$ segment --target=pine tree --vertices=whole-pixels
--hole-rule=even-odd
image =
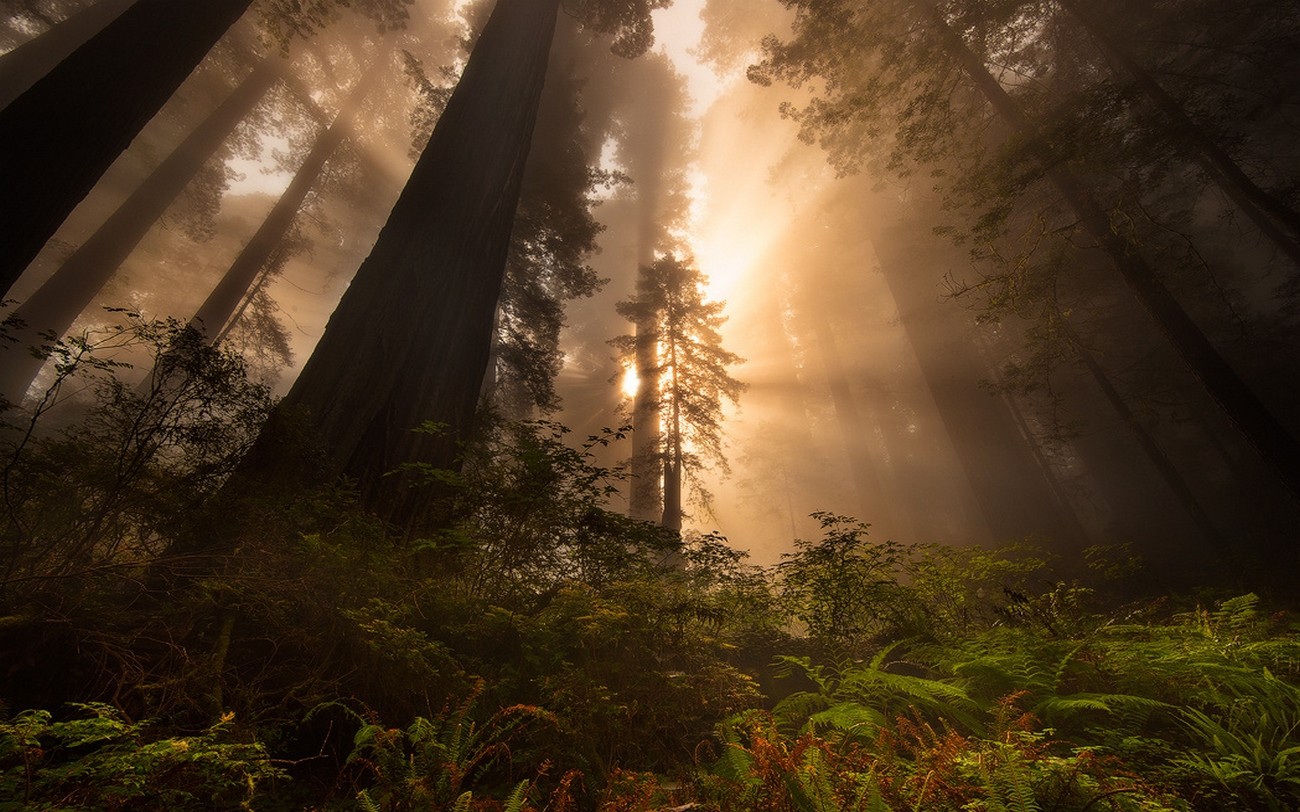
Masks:
[[[630,357],[636,354],[639,343],[648,337],[657,347],[658,408],[663,420],[660,451],[664,473],[662,526],[680,531],[683,517],[683,484],[692,485],[697,501],[707,506],[709,495],[702,485],[700,474],[713,466],[725,472],[729,469],[723,449],[723,401],[737,404],[745,385],[730,375],[728,368],[744,360],[723,348],[719,329],[726,319],[722,314],[724,303],[705,300],[706,279],[690,257],[678,258],[671,254],[642,269],[635,296],[617,305],[618,312],[638,326],[636,335],[616,337],[611,343]]]

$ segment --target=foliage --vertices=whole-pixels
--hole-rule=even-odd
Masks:
[[[233,715],[228,715],[196,736],[154,734],[148,722],[132,723],[111,706],[93,703],[73,706],[78,715],[58,722],[48,711],[24,711],[0,725],[0,809],[54,810],[74,808],[152,810],[246,809],[263,785],[285,777],[284,771],[272,763],[263,744],[244,740],[233,730]]]
[[[639,326],[639,335],[623,335],[609,342],[628,358],[635,357],[637,341],[653,340],[658,346],[658,363],[654,376],[658,381],[659,410],[665,417],[661,452],[667,469],[681,482],[682,474],[692,485],[698,502],[707,507],[710,497],[700,481],[700,473],[711,466],[728,472],[721,428],[723,400],[736,404],[746,385],[732,377],[727,368],[744,360],[723,348],[719,329],[725,321],[722,311],[725,303],[707,301],[704,296],[707,279],[696,266],[693,258],[668,255],[641,269],[635,296],[617,305],[618,313]]]
[[[215,492],[252,443],[271,406],[268,390],[247,380],[243,359],[231,352],[206,346],[199,335],[175,320],[151,322],[126,312],[126,322],[96,333],[54,341],[49,348],[56,376],[30,411],[6,413],[3,468],[0,472],[5,518],[0,544],[0,594],[6,602],[21,601],[33,585],[49,578],[83,578],[99,571],[142,566],[159,553],[187,515]],[[112,354],[143,351],[153,372],[138,386],[119,379],[115,373],[130,366]],[[67,396],[73,389],[90,390],[94,400]],[[62,417],[63,427],[46,425]]]

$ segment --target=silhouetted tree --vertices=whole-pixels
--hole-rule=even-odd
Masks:
[[[639,343],[648,333],[657,348],[658,408],[663,418],[661,456],[664,462],[664,509],[661,523],[668,528],[680,531],[683,517],[683,481],[692,483],[699,502],[707,505],[710,497],[700,484],[699,473],[712,466],[728,470],[721,429],[723,400],[736,404],[745,386],[730,375],[727,368],[743,360],[722,347],[719,329],[725,320],[722,303],[706,301],[704,289],[707,280],[690,259],[668,255],[642,270],[635,297],[618,304],[618,312],[638,326],[637,335],[618,337],[611,342],[626,354],[636,354]]]
[[[7,292],[44,244],[105,171],[232,24],[245,12],[252,0],[211,0],[201,3],[178,3],[171,0],[139,0],[0,112],[0,186],[9,200],[23,200],[22,206],[12,207],[0,240],[0,293]]]
[[[457,444],[471,429],[487,361],[509,242],[554,32],[559,1],[499,0],[475,45],[462,77],[376,244],[335,311],[317,347],[281,407],[302,415],[325,451],[327,461],[313,476],[346,472],[358,480],[369,502],[398,521],[410,521],[419,514],[421,498],[409,491],[409,476],[384,476],[409,461],[447,468],[455,463]],[[617,32],[614,48],[630,55],[645,49],[651,41],[648,13],[660,0],[579,4],[578,10],[599,30]],[[441,434],[413,433],[414,428],[429,421],[449,427]]]

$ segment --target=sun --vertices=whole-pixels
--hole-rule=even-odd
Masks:
[[[636,396],[639,386],[639,379],[634,365],[629,364],[624,367],[624,373],[621,380],[620,387],[621,393],[630,400]]]

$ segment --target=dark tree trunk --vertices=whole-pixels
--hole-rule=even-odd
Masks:
[[[1111,227],[1110,219],[1085,183],[1060,162],[1008,93],[988,71],[983,62],[949,26],[937,8],[924,0],[916,0],[915,7],[923,14],[938,37],[1008,126],[1031,146],[1046,175],[1081,222],[1086,233],[1094,240],[1208,392],[1255,448],[1266,459],[1293,494],[1300,498],[1300,442],[1282,425],[1228,363],[1156,275],[1137,248]]]
[[[0,234],[0,295],[5,294],[76,205],[85,197],[107,168],[170,97],[221,36],[245,11],[252,0],[207,0],[198,3],[173,0],[140,0],[0,112],[0,188],[9,203],[5,228]]]
[[[1067,326],[1067,337],[1089,374],[1107,401],[1134,438],[1161,479],[1200,532],[1205,543],[1204,550],[1225,549],[1224,539],[1181,473],[1128,404],[1094,355]]]
[[[75,14],[47,31],[0,57],[0,108],[5,107],[106,26],[136,0],[100,0],[89,7]]]
[[[559,0],[499,0],[453,94],[375,246],[334,313],[321,340],[282,406],[304,418],[326,454],[326,464],[312,476],[346,473],[358,480],[367,503],[398,521],[410,520],[420,508],[406,476],[383,476],[405,463],[418,461],[438,467],[454,467],[459,443],[470,435],[490,348],[493,323],[515,211],[553,38]],[[416,434],[411,430],[430,420],[447,428],[438,435]]]
[[[1258,185],[1227,152],[1210,138],[1202,127],[1191,120],[1183,106],[1168,93],[1131,55],[1115,42],[1098,20],[1074,0],[1060,0],[1061,6],[1079,20],[1107,57],[1118,65],[1167,120],[1172,140],[1189,151],[1236,206],[1278,249],[1288,256],[1294,265],[1300,268],[1300,214]]]
[[[54,274],[14,312],[14,319],[20,326],[10,333],[17,340],[0,351],[0,395],[15,403],[21,401],[45,360],[27,351],[28,347],[39,346],[47,335],[63,336],[109,280],[176,198],[271,88],[280,72],[276,56],[261,64],[148,175],[140,185],[97,230],[68,257]]]
[[[659,398],[659,365],[657,355],[657,334],[652,325],[637,324],[634,363],[638,381],[633,400],[632,423],[632,453],[630,463],[631,480],[630,485],[629,514],[632,518],[652,521],[662,515],[663,499],[661,482],[664,472],[664,464],[661,442]]]
[[[360,80],[343,105],[331,126],[318,137],[289,184],[249,242],[245,245],[228,270],[191,319],[190,326],[206,336],[208,343],[214,343],[289,230],[309,192],[318,180],[327,163],[348,136],[356,113],[381,73],[377,64]]]
[[[678,361],[675,341],[670,344],[668,362],[670,366],[672,394],[668,430],[669,445],[664,464],[663,511],[660,523],[665,528],[676,531],[681,531],[683,519],[683,476],[684,472],[682,426],[682,421],[678,383]]]

